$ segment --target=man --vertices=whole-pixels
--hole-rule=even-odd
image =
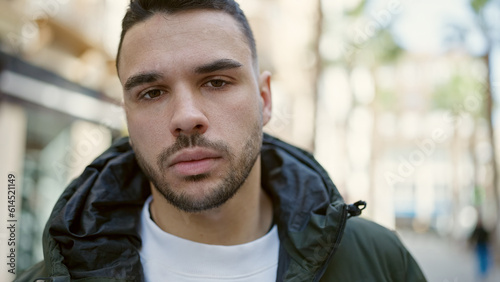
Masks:
[[[346,205],[326,173],[308,153],[262,133],[262,128],[271,118],[270,73],[259,73],[254,39],[244,14],[233,0],[178,1],[132,0],[123,22],[123,29],[117,58],[117,67],[124,94],[124,101],[130,138],[120,140],[90,165],[83,174],[69,185],[57,203],[44,232],[45,260],[19,278],[23,280],[50,276],[55,281],[279,281],[426,281],[417,264],[393,233],[371,222],[349,217],[361,213],[357,205]]]

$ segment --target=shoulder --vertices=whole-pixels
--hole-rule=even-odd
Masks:
[[[346,256],[352,252],[351,258],[354,254],[356,259],[359,263],[368,262],[371,266],[376,265],[381,267],[385,264],[392,265],[401,265],[408,252],[395,232],[371,221],[361,218],[356,217],[348,220],[346,226],[339,249],[337,256]]]
[[[329,281],[337,279],[340,281],[426,281],[418,265],[400,240],[396,233],[371,221],[361,218],[351,218],[347,222],[342,240],[336,252],[330,262],[324,276],[324,281]]]
[[[384,227],[372,221],[358,217],[354,217],[349,219],[348,219],[343,237],[343,242],[345,238],[346,245],[348,243],[356,245],[363,244],[373,244],[373,247],[383,247],[384,249],[391,248],[389,249],[399,250],[400,248],[404,248],[399,238],[395,232]]]

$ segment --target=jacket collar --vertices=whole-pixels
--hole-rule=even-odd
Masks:
[[[277,223],[280,239],[280,258],[278,268],[278,281],[315,281],[320,278],[341,239],[347,217],[347,208],[340,194],[326,172],[309,153],[270,136],[265,135],[262,151],[262,186],[270,194],[274,204],[274,216]]]
[[[76,279],[86,277],[114,277],[114,281],[137,281],[142,279],[142,269],[138,252],[141,243],[137,228],[139,226],[140,212],[144,202],[150,193],[149,182],[139,168],[136,162],[134,153],[128,142],[128,138],[122,138],[86,168],[82,175],[70,183],[57,202],[44,231],[44,251],[46,268],[51,276],[70,277]],[[310,154],[275,138],[265,134],[262,149],[262,185],[272,199],[274,207],[274,219],[278,226],[280,241],[280,252],[278,270],[278,281],[311,281],[319,279],[340,241],[347,217],[347,207],[335,186],[324,170]]]

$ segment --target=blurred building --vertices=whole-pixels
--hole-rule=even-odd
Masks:
[[[42,259],[41,232],[55,202],[68,182],[83,171],[84,167],[109,146],[112,140],[126,132],[122,109],[119,107],[121,88],[114,69],[114,54],[120,30],[120,20],[125,10],[125,1],[73,1],[53,0],[45,1],[21,0],[21,1],[0,1],[0,131],[2,136],[0,150],[0,175],[15,174],[17,181],[16,193],[17,243],[17,269],[22,270]],[[0,281],[10,281],[14,277],[8,275],[6,264],[2,263],[0,269]],[[7,253],[6,233],[2,229],[0,249],[3,254]],[[0,214],[2,222],[7,222],[7,213],[3,210]],[[7,195],[2,193],[0,198],[5,204]]]
[[[422,232],[430,230],[462,241],[471,231],[479,215],[494,229],[497,219],[496,185],[493,180],[492,151],[486,112],[488,71],[483,59],[473,57],[463,48],[458,47],[442,53],[410,52],[403,49],[391,29],[403,13],[405,1],[321,1],[323,14],[322,35],[320,39],[320,56],[323,63],[318,82],[319,86],[315,142],[315,156],[325,166],[347,201],[352,202],[363,198],[369,203],[364,215],[389,228],[408,227]],[[498,137],[495,144],[500,144]]]

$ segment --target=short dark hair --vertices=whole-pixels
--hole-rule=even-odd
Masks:
[[[238,4],[233,0],[131,0],[129,7],[122,21],[122,29],[116,60],[116,68],[118,69],[120,54],[124,37],[128,30],[135,25],[146,20],[156,13],[161,13],[172,14],[183,11],[201,9],[222,11],[233,17],[240,25],[240,27],[248,42],[252,54],[252,58],[256,61],[257,57],[255,40],[251,29],[246,17]]]

